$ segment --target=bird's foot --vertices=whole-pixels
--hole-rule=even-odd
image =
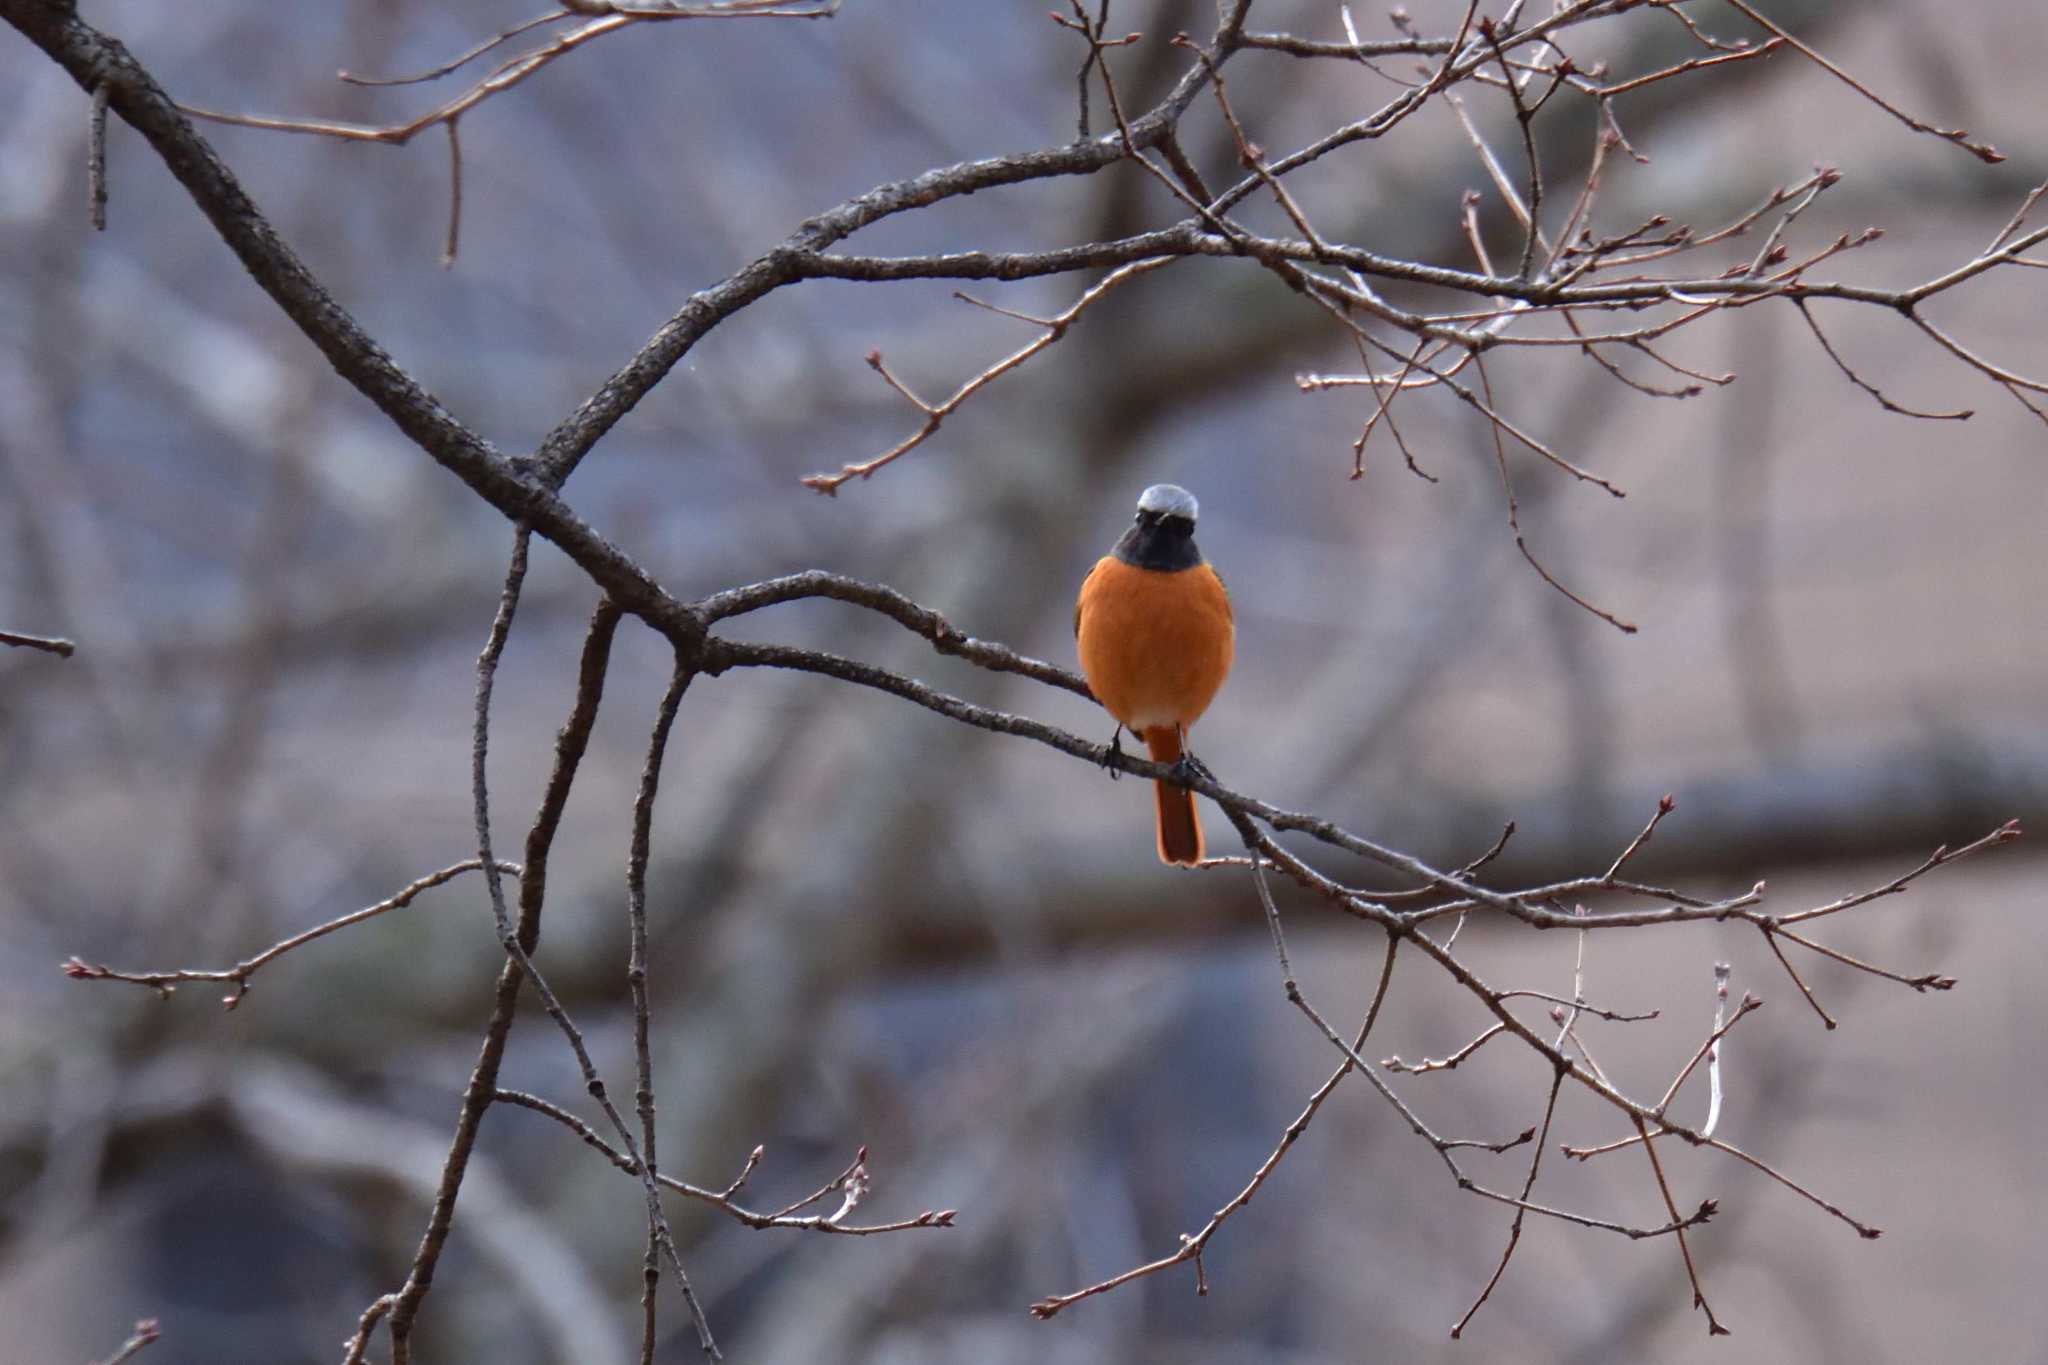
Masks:
[[[1125,756],[1121,744],[1122,725],[1114,731],[1102,764],[1112,780],[1119,780],[1123,774],[1118,765]]]

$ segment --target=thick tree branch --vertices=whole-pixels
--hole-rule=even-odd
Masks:
[[[1444,904],[1403,911],[1340,887],[1336,899],[1347,913],[1401,931],[1448,912],[1477,908],[1493,909],[1537,928],[1612,928],[1740,919],[1770,934],[1784,921],[1753,908],[1764,898],[1761,884],[1748,893],[1709,903],[1622,881],[1612,874],[1514,893],[1501,892],[1350,832],[1322,817],[1283,808],[1224,786],[1208,773],[1137,758],[1034,719],[977,705],[884,668],[824,651],[794,646],[734,641],[714,636],[706,644],[703,671],[714,678],[735,667],[769,667],[819,674],[888,693],[960,722],[993,732],[1028,738],[1091,763],[1188,787],[1228,810],[1254,818],[1277,830],[1297,832],[1406,875],[1453,898]],[[889,590],[817,573],[770,581],[706,599],[700,606],[720,616],[797,596],[830,596],[902,619],[944,652],[967,654],[965,649],[941,647],[939,640],[968,639],[940,617]],[[1678,902],[1651,909],[1617,910],[1578,916],[1550,906],[1559,893],[1620,890]],[[1027,660],[997,646],[980,646],[991,667],[1025,674],[1086,696],[1085,680],[1054,666]],[[2020,837],[2019,823],[2013,820],[1957,851],[1942,850],[1899,881],[1903,884],[1949,861]]]

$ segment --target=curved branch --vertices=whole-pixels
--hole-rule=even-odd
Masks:
[[[978,639],[959,630],[936,611],[922,606],[893,588],[815,569],[716,593],[694,604],[709,624],[785,602],[821,597],[862,606],[891,618],[928,642],[941,654],[962,658],[990,671],[1019,674],[1092,700],[1093,695],[1085,680],[1061,667],[1019,654],[1005,646]]]

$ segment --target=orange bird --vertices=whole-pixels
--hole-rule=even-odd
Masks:
[[[1139,499],[1134,523],[1085,578],[1076,604],[1075,625],[1080,665],[1095,695],[1120,725],[1112,742],[1117,749],[1125,727],[1144,741],[1154,762],[1177,763],[1186,754],[1185,733],[1205,711],[1227,678],[1234,656],[1234,621],[1228,594],[1216,573],[1203,559],[1193,540],[1198,508],[1195,497],[1177,485],[1161,484],[1147,488]],[[1203,858],[1205,845],[1191,790],[1156,781],[1158,855],[1169,864],[1194,864]]]

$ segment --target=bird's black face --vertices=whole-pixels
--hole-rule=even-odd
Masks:
[[[1140,508],[1134,518],[1134,525],[1146,531],[1177,538],[1191,538],[1195,528],[1195,522],[1188,517]]]
[[[1112,550],[1117,558],[1136,567],[1171,572],[1193,567],[1203,562],[1193,540],[1195,521],[1187,516],[1140,507],[1132,525]]]

